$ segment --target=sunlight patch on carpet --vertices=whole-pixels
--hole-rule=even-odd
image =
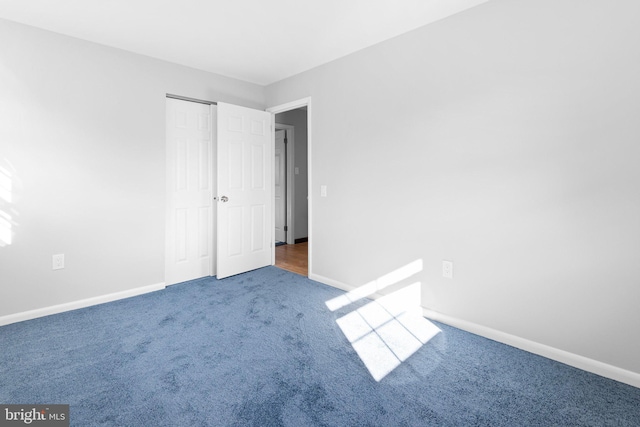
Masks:
[[[422,316],[421,299],[421,282],[414,282],[354,310],[336,320],[338,325],[374,379],[380,381],[405,361],[442,330]],[[326,302],[327,307],[333,311],[344,307],[410,277],[422,270],[422,261],[418,260],[357,289]]]

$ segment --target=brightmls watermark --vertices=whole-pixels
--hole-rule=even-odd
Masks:
[[[69,405],[62,404],[48,405],[33,405],[29,404],[21,405],[16,404],[6,405],[0,404],[0,427],[21,426],[27,425],[31,426],[48,427],[69,427]]]

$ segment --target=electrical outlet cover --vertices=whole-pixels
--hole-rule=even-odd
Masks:
[[[64,267],[64,254],[57,254],[52,256],[52,269],[55,270],[63,269]]]
[[[453,279],[453,262],[451,261],[443,260],[442,263],[442,273],[443,277],[451,279]]]

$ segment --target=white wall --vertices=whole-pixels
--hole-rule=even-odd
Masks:
[[[307,111],[303,109],[296,109],[277,114],[275,119],[276,123],[286,124],[294,126],[295,148],[294,146],[295,165],[299,171],[298,175],[294,175],[295,204],[294,208],[295,222],[295,239],[308,238],[308,208],[307,195],[308,191],[307,168]]]
[[[264,108],[264,91],[262,87],[164,62],[18,24],[0,20],[0,126],[0,166],[11,179],[11,202],[0,196],[0,233],[7,230],[6,217],[11,216],[12,244],[0,241],[0,316],[57,305],[164,282],[165,193],[165,94],[169,93],[203,99],[228,102],[255,108]],[[65,253],[66,269],[51,271],[51,255]]]
[[[415,277],[422,283],[422,305],[428,309],[640,374],[640,309],[640,84],[639,27],[640,1],[558,0],[529,1],[496,0],[267,87],[268,107],[312,96],[313,274],[356,287],[420,258],[425,268]],[[454,280],[442,279],[441,260],[454,261]],[[319,185],[328,185],[328,198],[319,198]]]

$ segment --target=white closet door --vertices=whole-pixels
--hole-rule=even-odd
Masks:
[[[213,193],[212,189],[213,109],[211,105],[167,98],[167,209],[165,279],[167,285],[211,275],[212,263],[214,258],[213,247],[213,224],[212,215]]]
[[[222,278],[266,266],[272,264],[273,238],[273,157],[271,149],[270,113],[262,111],[218,102],[217,111],[218,119],[217,142],[217,183],[217,278]]]

